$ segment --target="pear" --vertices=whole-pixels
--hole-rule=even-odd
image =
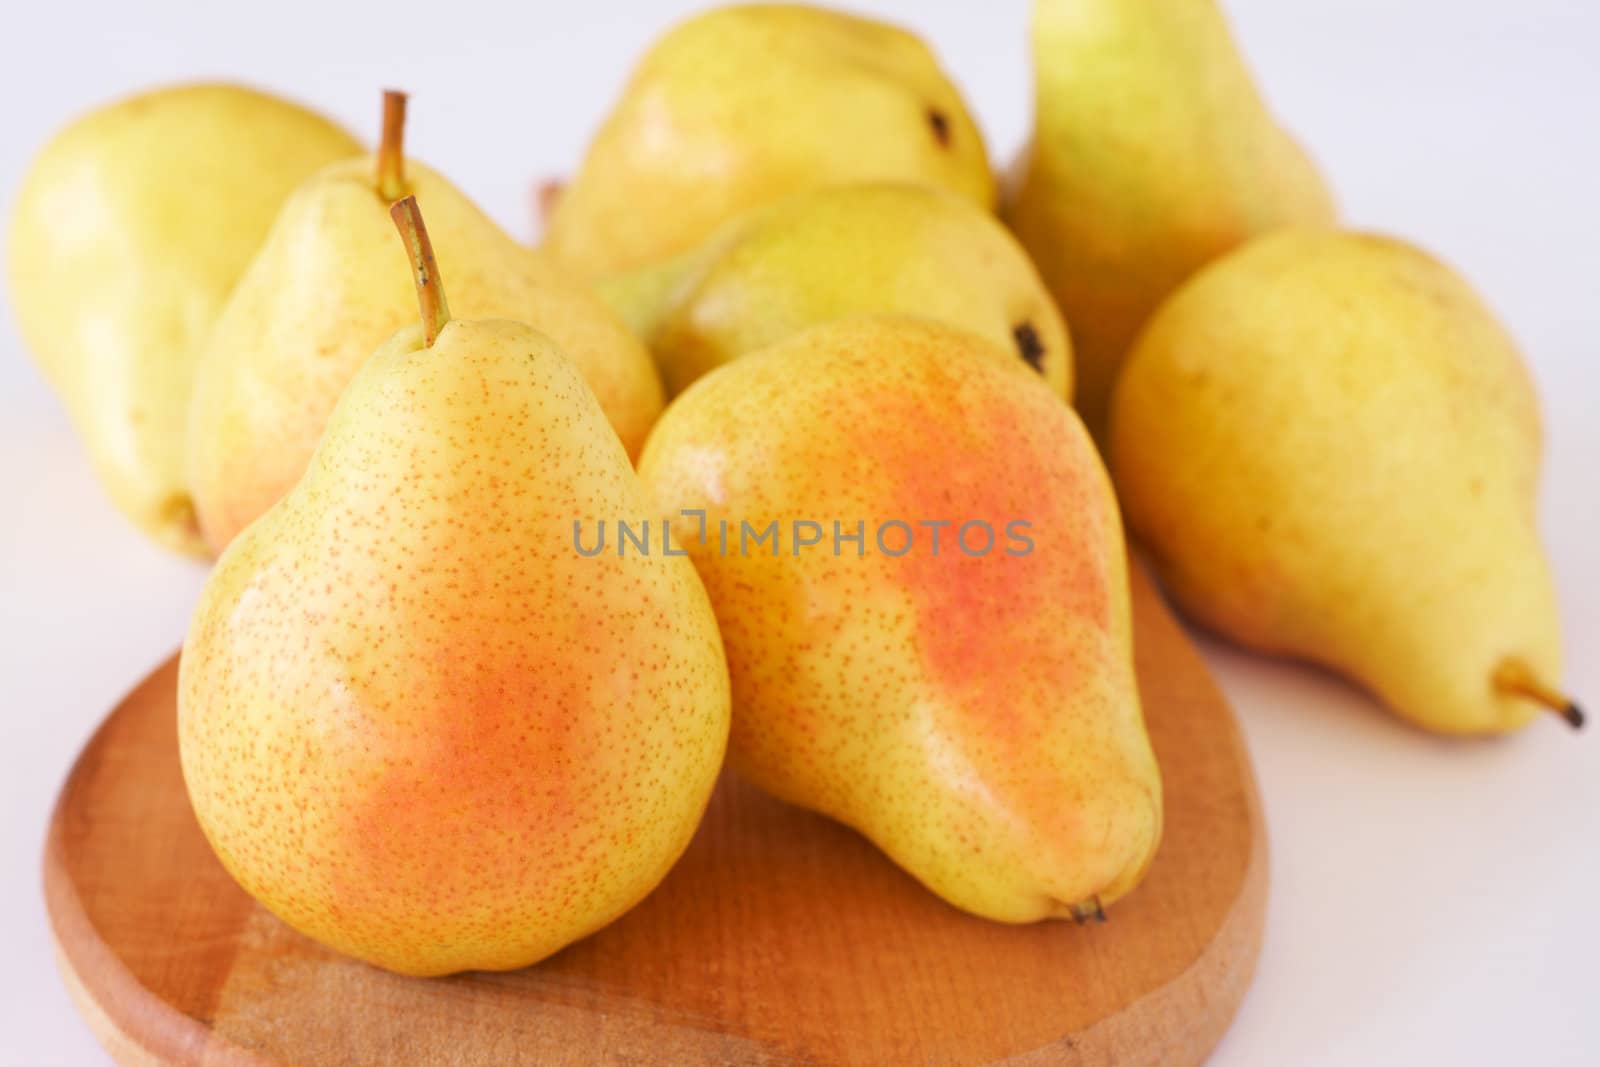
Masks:
[[[645,55],[594,139],[574,179],[559,193],[549,220],[546,246],[560,260],[593,280],[643,267],[698,247],[722,225],[755,208],[818,186],[863,180],[900,179],[938,185],[990,210],[996,193],[983,141],[961,98],[923,41],[898,27],[817,7],[794,4],[750,4],[715,8],[674,27]]]
[[[275,97],[233,85],[195,84],[145,92],[99,109],[69,124],[41,151],[24,180],[13,212],[9,259],[12,301],[22,336],[50,384],[61,397],[99,478],[115,505],[138,527],[169,549],[204,553],[184,475],[185,438],[195,353],[290,191],[317,168],[363,151],[349,135],[317,114]]]
[[[1032,256],[1072,327],[1077,355],[1077,404],[1092,432],[1100,436],[1116,374],[1139,328],[1167,293],[1202,265],[1250,237],[1281,225],[1331,222],[1335,207],[1315,166],[1268,112],[1213,0],[1035,0],[1032,11],[1036,112],[1033,142],[1018,163],[1004,214]]]
[[[377,159],[352,159],[321,170],[293,193],[225,309],[199,361],[192,405],[189,474],[205,539],[218,551],[292,486],[304,470],[339,395],[374,348],[414,315],[414,300],[387,214],[388,203],[410,191],[428,203],[444,269],[458,284],[463,316],[523,321],[547,333],[582,372],[632,456],[663,405],[661,386],[647,350],[588,287],[568,280],[545,258],[514,241],[445,178],[401,154],[405,95],[391,91],[385,97],[384,136]]]
[[[1562,669],[1556,602],[1534,515],[1542,438],[1536,396],[1514,344],[1469,286],[1446,266],[1398,240],[1334,230],[1288,230],[1256,240],[1200,272],[1162,306],[1134,349],[1115,397],[1109,444],[1128,523],[1151,549],[1167,588],[1192,617],[1247,646],[1318,662],[1361,681],[1404,718],[1435,731],[1464,734],[1500,733],[1522,727],[1544,703],[1581,722],[1577,709],[1551,690]]]
[[[902,182],[847,184],[803,194],[731,224],[700,251],[601,285],[601,292],[616,302],[649,343],[670,393],[676,394],[706,372],[745,353],[762,349],[812,325],[865,312],[917,314],[962,326],[988,337],[1002,350],[1030,366],[1061,395],[1070,396],[1071,352],[1065,323],[1027,255],[994,217],[965,199],[934,187]]]
[[[1020,362],[995,360],[977,334],[923,319],[886,314],[825,323],[711,372],[673,402],[647,441],[639,472],[668,514],[670,543],[695,560],[722,627],[736,707],[729,751],[731,765],[777,797],[827,814],[860,830],[927,887],[958,908],[1004,922],[1093,916],[1135,887],[1151,860],[1162,825],[1161,782],[1143,724],[1132,664],[1126,562],[1117,507],[1097,452],[1072,409]]]
[[[590,389],[550,338],[515,321],[450,319],[427,237],[410,197],[395,207],[415,259],[424,319],[384,341],[341,398],[303,480],[229,546],[204,589],[180,660],[178,728],[182,769],[198,821],[224,865],[246,890],[296,929],[335,949],[406,975],[524,967],[611,921],[653,889],[688,844],[718,776],[729,723],[728,678],[713,614],[690,562],[680,557],[580,555],[569,540],[574,522],[646,519],[648,498]]]

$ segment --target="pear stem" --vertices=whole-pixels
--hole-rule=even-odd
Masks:
[[[377,154],[377,187],[379,194],[385,201],[392,202],[406,195],[404,155],[404,134],[407,100],[406,93],[394,90],[385,90],[383,95],[382,131]]]
[[[1574,729],[1582,728],[1585,721],[1584,713],[1575,701],[1537,679],[1525,664],[1515,659],[1506,659],[1499,664],[1492,677],[1493,686],[1503,693],[1523,697],[1534,701],[1558,714]]]
[[[426,347],[430,348],[451,317],[430,238],[414,196],[407,195],[390,206],[390,214],[404,243],[413,271]]]
[[[548,230],[550,221],[555,211],[557,203],[565,190],[566,182],[559,178],[548,178],[536,184],[535,197],[536,219],[540,225],[541,230]]]

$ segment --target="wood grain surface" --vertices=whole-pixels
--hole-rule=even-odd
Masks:
[[[856,1064],[1181,1065],[1200,1063],[1222,1036],[1248,986],[1259,950],[1267,886],[1264,830],[1252,772],[1230,712],[1198,655],[1137,567],[1134,588],[1138,670],[1150,731],[1166,780],[1166,837],[1146,881],[1098,926],[1056,922],[1012,927],[963,915],[929,894],[851,830],[772,800],[726,775],[693,845],[658,891],[614,925],[526,971],[422,980],[395,976],[327,951],[280,923],[237,888],[209,851],[187,804],[176,753],[175,656],[123,700],[84,749],[63,788],[49,832],[44,865],[45,889],[61,970],[89,1024],[121,1064],[338,1065]]]

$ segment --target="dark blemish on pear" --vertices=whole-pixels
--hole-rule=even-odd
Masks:
[[[1020,355],[1029,366],[1040,374],[1044,374],[1043,361],[1045,349],[1032,322],[1024,322],[1014,327],[1012,332]]]
[[[948,117],[939,109],[930,107],[926,113],[928,122],[936,139],[941,147],[949,148],[951,140],[951,130]]]

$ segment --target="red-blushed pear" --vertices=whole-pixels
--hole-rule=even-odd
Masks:
[[[850,823],[946,901],[979,915],[1010,922],[1093,915],[1134,888],[1151,862],[1162,827],[1161,781],[1144,727],[1133,669],[1125,551],[1116,503],[1097,453],[1075,413],[1019,359],[998,357],[980,335],[915,317],[865,316],[823,325],[713,370],[675,400],[648,440],[639,472],[675,521],[672,539],[695,559],[721,624],[735,694],[732,765],[775,795]]]
[[[293,192],[221,315],[197,366],[190,418],[188,470],[203,534],[218,551],[300,479],[340,393],[375,348],[414,315],[415,302],[387,213],[389,203],[410,192],[427,204],[443,268],[456,289],[459,315],[469,318],[521,321],[549,335],[581,372],[631,455],[635,455],[662,405],[662,390],[648,351],[589,287],[570,280],[546,258],[514,241],[447,179],[402,152],[404,94],[386,92],[383,134],[377,158],[357,158],[323,169]]]
[[[573,548],[573,523],[644,522],[652,505],[589,387],[548,337],[514,321],[450,319],[414,199],[395,206],[416,266],[423,323],[402,328],[364,364],[340,401],[302,481],[229,545],[203,591],[180,662],[178,730],[183,771],[198,822],[227,870],[270,911],[321,943],[391,970],[418,975],[527,966],[615,919],[655,887],[691,839],[720,769],[729,723],[728,677],[713,613],[689,560],[657,554],[584,556]]]

